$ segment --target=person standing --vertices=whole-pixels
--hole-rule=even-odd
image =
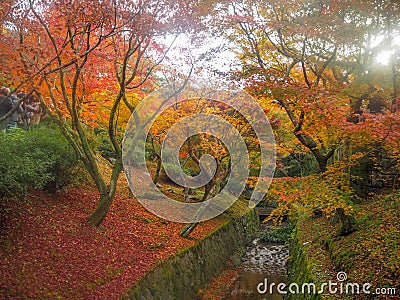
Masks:
[[[35,96],[31,96],[27,105],[25,105],[25,109],[29,116],[29,126],[36,125],[38,125],[40,122],[41,116],[42,118],[43,111],[41,107],[40,102]]]
[[[8,88],[4,87],[1,87],[0,90],[0,118],[4,117],[12,108],[12,103],[10,97],[8,97],[9,92],[10,92]],[[9,119],[9,116],[2,121],[0,123],[0,129],[2,130],[6,130]]]
[[[18,97],[13,94],[10,95],[10,89],[3,86],[0,90],[0,117],[4,117],[7,114],[17,106],[19,107],[13,111],[1,124],[2,129],[8,131],[17,128],[19,119],[19,114],[23,112],[23,111],[20,105]]]

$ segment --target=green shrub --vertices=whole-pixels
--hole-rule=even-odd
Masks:
[[[319,167],[317,162],[313,155],[309,153],[293,153],[289,155],[279,159],[279,163],[276,169],[275,168],[275,173],[274,177],[301,177],[310,175],[315,174],[319,172]]]
[[[75,174],[79,167],[79,160],[69,143],[54,124],[46,124],[33,128],[28,131],[17,129],[9,133],[0,132],[0,142],[2,146],[0,152],[0,194],[5,195],[12,195],[26,193],[28,189],[32,188],[37,189],[45,189],[49,191],[54,191],[72,182]]]
[[[87,134],[90,138],[91,145],[93,149],[97,149],[98,152],[105,158],[112,158],[116,159],[117,158],[117,154],[113,148],[112,144],[108,136],[107,128],[105,127],[98,127],[94,129],[92,135],[88,130]]]
[[[289,226],[279,227],[273,230],[268,230],[262,233],[260,237],[260,239],[267,242],[278,243],[284,243],[288,242],[291,237],[292,232],[294,228],[294,224],[289,224]]]

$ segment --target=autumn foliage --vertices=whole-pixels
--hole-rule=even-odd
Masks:
[[[89,222],[98,226],[104,219],[116,192],[116,183],[122,170],[121,145],[121,131],[140,98],[156,87],[155,73],[160,66],[170,46],[159,42],[162,37],[192,31],[196,26],[196,5],[190,1],[115,1],[107,0],[95,2],[91,1],[16,1],[5,5],[8,11],[2,18],[0,40],[2,55],[1,83],[12,87],[12,92],[24,91],[36,93],[52,118],[58,123],[62,131],[80,158],[100,193],[99,205],[89,218]],[[88,135],[88,130],[101,125],[106,129],[108,142],[115,154],[114,172],[106,179],[102,177]]]
[[[1,288],[8,299],[23,294],[28,298],[55,298],[116,299],[160,260],[194,242],[179,236],[181,225],[163,221],[151,215],[130,198],[124,185],[118,185],[123,170],[122,155],[123,132],[129,118],[141,100],[165,83],[179,82],[175,90],[183,89],[194,69],[191,65],[184,71],[178,71],[165,64],[171,46],[182,33],[194,39],[199,32],[207,30],[226,39],[226,46],[236,55],[237,68],[226,72],[216,72],[243,89],[256,99],[270,120],[276,142],[277,158],[275,177],[262,204],[277,207],[268,220],[281,221],[287,217],[295,219],[305,216],[339,217],[342,222],[356,222],[349,216],[356,216],[355,204],[364,201],[365,196],[398,188],[400,164],[400,5],[397,1],[312,0],[308,1],[262,0],[179,1],[157,0],[48,0],[8,0],[0,2],[0,84],[11,88],[10,95],[22,92],[37,95],[49,116],[56,123],[85,168],[91,187],[74,187],[53,197],[35,190],[27,199],[8,199],[0,203],[4,232],[1,236],[1,254],[5,262],[0,270]],[[160,149],[168,131],[175,122],[193,114],[205,112],[221,117],[239,131],[244,138],[251,159],[249,179],[244,183],[248,193],[254,187],[258,175],[263,167],[259,155],[259,143],[252,129],[239,112],[215,101],[199,97],[165,110],[155,122],[146,141],[148,164],[154,183],[159,182],[162,170]],[[217,161],[217,174],[199,193],[200,197],[189,199],[189,190],[163,192],[177,195],[179,201],[203,201],[220,190],[229,174],[230,156],[223,142],[210,134],[200,133],[187,139],[179,151],[180,167],[193,176],[199,172],[199,157],[210,153]],[[106,171],[93,136],[100,132],[112,156]],[[194,231],[194,238],[201,237],[220,224],[218,218]],[[379,262],[383,253],[376,253]],[[345,234],[355,232],[352,227]]]

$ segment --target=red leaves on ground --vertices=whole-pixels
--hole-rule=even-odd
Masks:
[[[228,268],[222,272],[219,276],[211,278],[212,280],[205,290],[200,290],[198,296],[203,300],[221,300],[225,299],[228,292],[232,290],[232,287],[239,275],[237,268]]]
[[[36,192],[24,199],[14,199],[2,200],[0,207],[0,223],[1,227],[0,242],[1,265],[0,272],[0,289],[2,297],[9,299],[55,298],[70,299],[117,299],[159,261],[168,257],[182,247],[192,245],[195,241],[182,238],[178,234],[184,225],[165,221],[146,211],[136,200],[121,196],[117,196],[104,223],[98,228],[91,227],[86,222],[87,214],[94,209],[98,196],[97,192],[80,188],[74,188],[65,193],[59,193],[51,195],[41,192]],[[192,235],[195,239],[204,236],[220,224],[220,220],[216,219],[201,224]]]

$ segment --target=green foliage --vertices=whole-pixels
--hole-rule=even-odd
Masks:
[[[300,177],[307,176],[318,173],[319,169],[318,164],[312,154],[308,153],[292,153],[287,156],[282,158],[281,158],[275,172],[275,177],[284,177],[288,176],[293,177]]]
[[[18,129],[6,134],[2,132],[0,134],[0,139],[2,147],[0,153],[0,194],[7,195],[12,195],[26,193],[28,189],[32,188],[53,191],[66,185],[72,182],[75,172],[78,168],[79,160],[77,156],[67,141],[58,129],[52,124],[46,124],[27,131]]]
[[[108,158],[116,158],[117,156],[116,152],[112,149],[112,146],[108,139],[102,139],[100,144],[97,149],[103,157]]]
[[[400,266],[399,248],[400,232],[400,192],[396,191],[388,195],[377,195],[366,199],[361,203],[355,205],[358,230],[348,235],[340,237],[336,235],[339,224],[332,225],[326,218],[307,217],[298,221],[293,235],[292,250],[290,255],[292,259],[289,272],[292,277],[290,282],[310,282],[314,281],[317,285],[326,282],[340,270],[346,272],[349,282],[369,283],[375,287],[387,288],[398,286]],[[309,281],[309,278],[304,278],[308,281],[298,280],[308,274],[315,280]],[[343,295],[342,299],[354,299],[354,295]],[[332,296],[325,299],[338,299]],[[301,254],[301,259],[296,259]],[[298,270],[301,265],[302,270]]]
[[[277,208],[278,204],[274,199],[274,198],[267,194],[262,201],[257,204],[257,207],[264,207]]]
[[[200,174],[200,170],[198,166],[195,163],[189,164],[186,163],[186,159],[180,159],[180,165],[182,169],[183,172],[187,175],[192,176],[196,176]]]
[[[92,147],[93,149],[97,149],[102,156],[106,158],[117,158],[117,155],[111,144],[106,127],[101,127],[99,126],[93,130],[93,134],[91,135],[89,129],[87,133],[89,137],[90,142],[91,140]]]
[[[289,226],[279,227],[273,230],[269,230],[265,231],[261,234],[260,239],[267,242],[278,243],[285,243],[289,241],[291,237],[292,232],[294,228],[294,225],[290,223]]]

